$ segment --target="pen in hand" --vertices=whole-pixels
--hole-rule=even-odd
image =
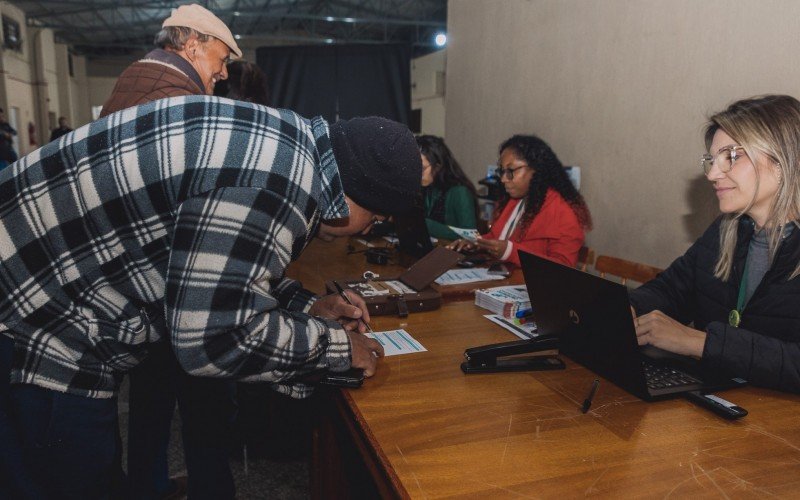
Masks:
[[[581,409],[583,414],[587,413],[591,406],[594,397],[599,386],[599,379],[595,379],[593,383],[585,400],[584,401]]]
[[[337,281],[332,281],[337,290],[340,296],[349,304],[356,307],[349,298],[346,294],[344,290],[341,286]],[[365,325],[367,329],[370,333],[374,333],[374,332],[368,323],[362,318],[358,319]]]

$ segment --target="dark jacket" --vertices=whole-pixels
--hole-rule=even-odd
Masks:
[[[74,129],[67,127],[59,127],[57,128],[56,128],[51,131],[50,142],[51,142],[68,133],[72,131]]]
[[[800,393],[800,277],[786,280],[800,259],[800,231],[796,228],[782,242],[775,260],[746,305],[738,328],[730,326],[727,319],[731,310],[736,308],[739,287],[753,230],[752,219],[744,217],[740,220],[733,272],[730,282],[723,282],[712,275],[718,255],[720,219],[714,222],[687,252],[656,278],[631,293],[631,301],[638,315],[657,309],[685,324],[693,322],[695,328],[707,332],[702,361],[705,368],[730,376],[742,377],[757,385]]]
[[[125,69],[118,79],[110,97],[105,103],[99,117],[133,106],[168,97],[191,95],[205,95],[201,79],[190,63],[178,55],[161,49],[154,49],[143,58]]]

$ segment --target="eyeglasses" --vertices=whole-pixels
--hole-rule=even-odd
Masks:
[[[707,176],[715,164],[723,174],[730,171],[735,163],[739,158],[747,156],[745,149],[741,146],[727,146],[719,150],[716,155],[706,154],[701,156],[701,166],[705,174]]]
[[[505,176],[509,181],[514,179],[515,172],[523,168],[527,168],[527,165],[523,165],[515,168],[496,168],[495,173],[501,180]]]

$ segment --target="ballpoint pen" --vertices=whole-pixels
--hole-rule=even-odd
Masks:
[[[356,307],[349,298],[346,294],[344,290],[341,286],[337,281],[332,281],[337,290],[340,296],[349,304]],[[375,333],[370,326],[362,317],[358,319],[365,325],[367,329],[370,333]]]
[[[583,403],[582,408],[582,413],[587,413],[591,406],[594,397],[598,388],[599,384],[599,379],[595,379],[592,385],[586,398]]]

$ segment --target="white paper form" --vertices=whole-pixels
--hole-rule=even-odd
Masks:
[[[500,315],[485,315],[484,317],[510,331],[523,340],[528,340],[536,338],[538,336],[536,324],[532,321],[520,324],[511,319],[506,318]]]
[[[480,233],[475,229],[461,228],[453,226],[447,226],[461,238],[471,241],[475,242],[479,236],[480,238]]]
[[[428,350],[424,347],[407,332],[403,329],[386,331],[369,333],[364,334],[379,342],[383,346],[385,356],[389,356],[419,352],[424,352]]]
[[[434,281],[440,285],[453,285],[469,283],[504,279],[504,277],[500,275],[488,274],[488,268],[472,268],[468,269],[450,269]]]

